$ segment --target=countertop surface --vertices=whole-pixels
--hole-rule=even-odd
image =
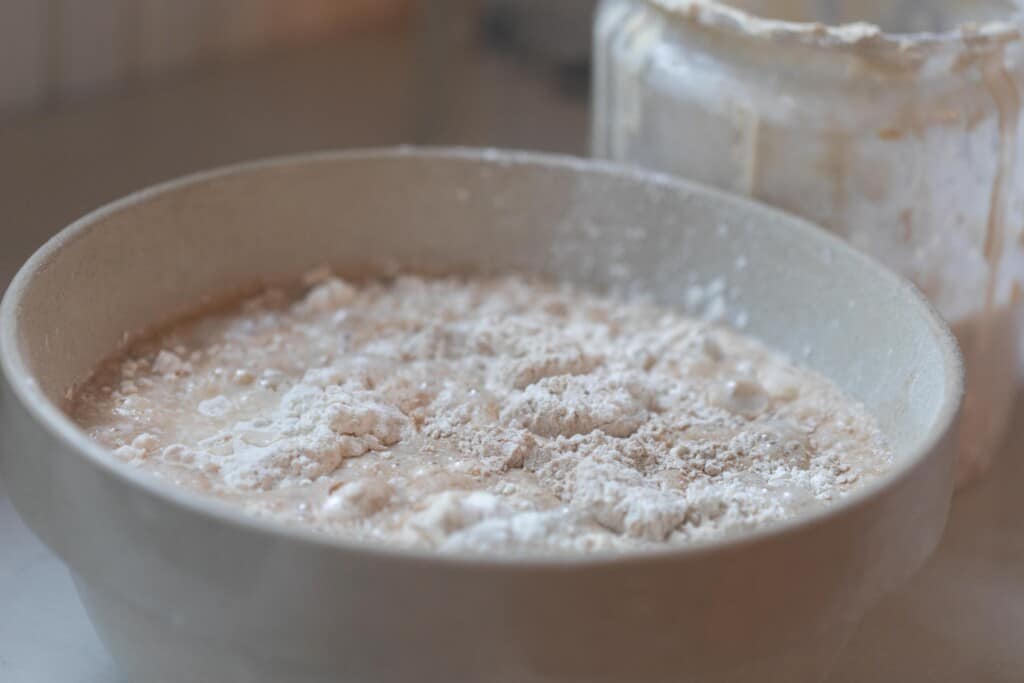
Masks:
[[[77,215],[137,188],[186,172],[243,159],[332,147],[370,146],[410,142],[520,147],[572,153],[585,152],[587,118],[584,101],[500,57],[456,53],[444,66],[447,86],[443,102],[423,88],[416,44],[406,33],[396,32],[310,48],[284,57],[222,66],[204,74],[186,75],[161,87],[102,97],[40,117],[0,125],[0,290],[32,249]],[[905,589],[883,601],[865,620],[838,665],[833,683],[929,681],[1015,683],[1024,679],[1024,463],[1018,455],[1024,447],[1024,400],[1017,408],[1016,428],[989,477],[957,496],[944,540],[932,561]],[[122,679],[91,628],[64,567],[25,528],[4,495],[0,481],[0,681],[7,683],[118,683]]]

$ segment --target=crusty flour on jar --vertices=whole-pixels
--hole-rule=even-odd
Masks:
[[[606,0],[595,18],[593,156],[645,167],[749,196],[812,220],[915,283],[953,328],[963,353],[967,382],[958,433],[957,485],[964,486],[988,471],[1010,425],[1019,384],[1018,359],[1024,369],[1024,44],[1024,0]]]
[[[618,299],[521,277],[431,279],[412,276],[355,284],[323,271],[310,274],[300,287],[268,289],[238,305],[193,318],[107,362],[75,395],[69,409],[78,423],[122,460],[169,481],[228,500],[250,512],[339,536],[457,552],[581,552],[685,544],[791,517],[803,510],[836,500],[889,467],[892,455],[871,417],[824,378],[794,366],[756,341],[650,303]]]

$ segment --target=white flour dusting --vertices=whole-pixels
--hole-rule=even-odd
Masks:
[[[78,393],[70,409],[77,421],[119,458],[171,481],[225,498],[253,512],[343,536],[452,551],[511,553],[627,549],[713,538],[793,516],[805,508],[833,501],[888,467],[892,457],[871,418],[823,378],[796,367],[751,339],[648,303],[616,300],[564,286],[511,277],[491,279],[426,279],[410,276],[356,286],[321,270],[311,274],[295,290],[271,288],[231,309],[204,315],[140,344],[107,364]]]

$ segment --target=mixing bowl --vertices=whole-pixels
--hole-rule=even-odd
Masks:
[[[936,545],[947,517],[952,479],[951,433],[961,394],[961,362],[948,330],[910,285],[811,225],[766,207],[667,177],[595,162],[498,151],[397,149],[312,155],[243,165],[189,177],[141,192],[81,218],[40,249],[14,278],[1,307],[3,478],[24,521],[66,562],[97,631],[131,681],[162,682],[481,682],[813,681],[824,676],[850,630],[869,606],[919,568]],[[707,283],[725,279],[726,319],[834,380],[878,418],[897,455],[891,472],[824,510],[720,541],[635,554],[527,558],[444,555],[361,544],[251,518],[224,503],[162,483],[112,458],[60,412],[65,394],[132,332],[154,325],[205,297],[324,264],[353,276],[413,269],[433,273],[531,271],[589,286],[643,289],[665,304],[708,312]]]

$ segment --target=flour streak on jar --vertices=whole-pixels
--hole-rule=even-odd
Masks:
[[[702,0],[604,0],[595,26],[594,155],[640,164],[754,197],[820,223],[915,282],[950,322],[963,348],[969,378],[962,422],[958,482],[964,484],[985,471],[1003,439],[1016,393],[1021,332],[1020,284],[1024,275],[1024,186],[1022,141],[1019,134],[1024,67],[1020,0],[736,0],[727,4]]]

